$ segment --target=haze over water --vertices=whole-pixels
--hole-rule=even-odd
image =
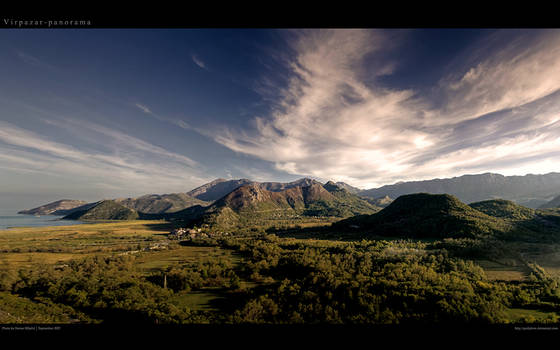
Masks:
[[[16,214],[18,210],[14,209],[0,209],[0,229],[6,229],[18,227],[31,227],[54,226],[62,226],[82,224],[83,222],[71,220],[60,220],[62,216],[45,215],[39,216]]]

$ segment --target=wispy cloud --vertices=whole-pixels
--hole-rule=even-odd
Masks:
[[[76,135],[94,140],[111,150],[107,152],[90,149],[81,150],[63,143],[53,141],[41,135],[5,122],[0,122],[0,162],[3,167],[23,169],[29,172],[39,172],[45,175],[58,176],[78,176],[91,183],[101,182],[108,183],[121,189],[137,193],[148,186],[152,190],[160,189],[164,191],[173,188],[187,190],[207,180],[200,165],[188,157],[171,152],[134,137],[88,122],[56,121],[50,120],[50,124],[64,128]]]
[[[365,58],[382,57],[396,44],[382,30],[313,30],[296,33],[291,45],[296,55],[287,63],[291,74],[287,87],[278,91],[279,100],[270,116],[254,118],[254,129],[248,131],[225,128],[215,136],[215,140],[233,150],[273,162],[276,168],[292,174],[306,174],[350,183],[362,187],[375,186],[392,181],[460,175],[468,172],[499,171],[506,173],[522,172],[532,164],[541,166],[560,160],[560,154],[554,151],[559,145],[560,130],[555,123],[559,120],[560,105],[558,96],[553,95],[560,87],[560,31],[542,32],[510,43],[474,60],[475,64],[462,73],[443,77],[430,93],[422,95],[421,91],[390,89],[375,81],[375,77],[393,73],[396,66],[382,59],[368,61],[379,62],[365,68]]]
[[[440,81],[441,97],[446,103],[443,108],[435,112],[440,114],[440,118],[429,122],[441,121],[443,123],[472,119],[490,113],[520,106],[547,96],[560,89],[560,80],[555,77],[560,76],[560,31],[554,30],[537,33],[541,35],[522,36],[497,50],[492,55],[475,60],[475,64],[463,72],[445,77]],[[505,33],[499,32],[487,40],[486,46],[497,41],[496,37]]]
[[[180,127],[181,128],[187,130],[194,130],[196,131],[190,124],[182,120],[165,117],[162,116],[153,112],[152,112],[150,108],[142,104],[136,103],[135,106],[139,109],[145,113],[150,115],[156,119],[160,121],[161,121],[173,124]]]
[[[207,66],[206,65],[197,55],[193,54],[192,53],[191,57],[194,63],[198,66],[203,69],[208,70]]]
[[[20,50],[16,50],[14,51],[17,57],[25,63],[32,66],[41,67],[51,69],[55,69],[55,67],[32,55],[28,53],[24,52]]]
[[[143,112],[148,114],[152,114],[151,110],[147,107],[138,103],[137,103],[134,105],[143,111]]]

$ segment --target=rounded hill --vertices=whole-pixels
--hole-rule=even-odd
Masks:
[[[359,215],[336,223],[333,227],[343,227],[357,229],[373,234],[408,237],[435,237],[439,238],[452,237],[469,237],[473,238],[507,230],[510,226],[501,219],[489,216],[465,204],[454,196],[446,194],[435,194],[420,193],[400,196],[388,206],[379,212],[371,215]]]
[[[502,199],[495,199],[493,200],[488,200],[479,202],[471,203],[469,206],[479,211],[491,216],[515,220],[526,220],[534,218],[536,214],[535,210],[530,208],[525,207],[517,204],[511,201]]]
[[[126,207],[111,200],[105,200],[100,202],[88,209],[74,212],[64,217],[63,219],[78,220],[92,220],[90,221],[99,220],[134,220],[139,218],[139,214],[134,210]]]

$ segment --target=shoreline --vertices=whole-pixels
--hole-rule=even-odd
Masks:
[[[62,216],[42,215],[38,216],[27,214],[15,214],[2,212],[0,216],[0,230],[7,230],[27,228],[52,227],[67,226],[71,226],[83,224],[85,222],[74,220],[62,220]]]

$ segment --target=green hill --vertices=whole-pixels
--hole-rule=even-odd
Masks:
[[[170,194],[166,194],[160,195],[156,194],[146,195],[136,198],[127,198],[115,199],[115,202],[138,212],[151,214],[164,213],[171,213],[179,211],[195,205],[205,206],[210,204],[210,203],[193,197],[185,193],[174,193]]]
[[[329,181],[323,187],[334,197],[330,200],[322,201],[311,206],[315,207],[324,216],[347,217],[355,215],[372,213],[380,211],[381,207],[371,203],[365,199],[361,198],[340,184]]]
[[[339,228],[354,229],[373,234],[403,237],[414,237],[418,238],[431,237],[437,238],[454,237],[468,237],[473,238],[510,230],[512,225],[501,219],[487,215],[463,203],[453,196],[445,194],[438,195],[423,193],[404,195],[399,197],[388,206],[379,212],[372,215],[362,215],[349,218],[333,224],[333,228]]]
[[[82,210],[74,212],[62,218],[62,219],[92,221],[99,220],[134,220],[139,218],[139,214],[134,210],[126,207],[111,200],[105,200],[99,202],[92,207],[86,210]]]
[[[488,200],[469,204],[469,206],[479,211],[491,216],[508,219],[515,220],[526,220],[533,219],[536,215],[536,210],[522,206],[515,203],[511,201],[502,199],[495,199],[493,200]]]

